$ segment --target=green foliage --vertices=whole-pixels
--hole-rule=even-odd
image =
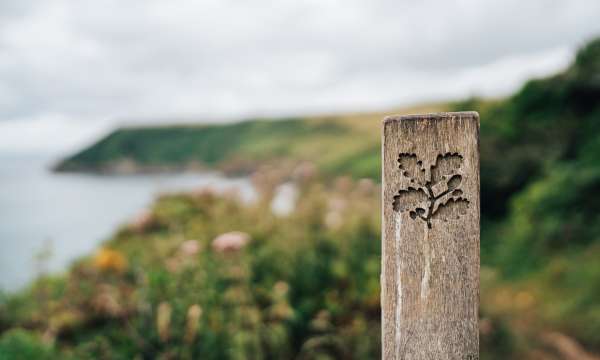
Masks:
[[[579,52],[574,65],[562,73],[550,78],[530,81],[520,91],[510,98],[490,104],[480,100],[473,99],[455,106],[456,109],[478,109],[481,116],[481,167],[482,211],[484,216],[500,218],[506,215],[510,198],[539,178],[545,176],[545,170],[553,167],[555,163],[566,162],[589,155],[590,151],[582,151],[600,136],[600,92],[599,39],[591,43]]]
[[[25,330],[19,329],[13,329],[2,334],[0,338],[0,360],[23,360],[38,359],[42,360],[47,359],[55,359],[56,355],[51,347],[44,344],[37,335],[31,333]]]
[[[546,177],[532,184],[513,201],[513,209],[504,229],[503,241],[499,246],[497,262],[511,274],[520,274],[536,266],[542,265],[546,259],[554,254],[566,251],[580,251],[600,239],[600,205],[596,200],[600,195],[600,167],[596,169],[582,168],[578,166],[564,166],[555,169]]]
[[[566,251],[580,251],[600,239],[599,210],[596,199],[600,196],[600,97],[599,65],[600,39],[580,50],[573,66],[563,73],[548,79],[531,81],[515,96],[482,113],[482,214],[491,219],[507,219],[498,234],[483,233],[487,240],[498,242],[498,248],[490,262],[498,265],[511,275],[521,275],[540,268],[549,256]]]
[[[333,139],[349,139],[348,133],[349,129],[333,121],[290,119],[277,121],[249,121],[228,125],[182,126],[135,128],[126,128],[115,131],[94,145],[66,160],[57,166],[57,170],[111,171],[128,160],[135,169],[144,170],[178,169],[188,166],[221,166],[237,172],[243,172],[258,161],[275,160],[290,156],[299,159],[310,156],[323,147],[322,142],[328,143]]]

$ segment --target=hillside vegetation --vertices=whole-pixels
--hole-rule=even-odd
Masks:
[[[76,263],[66,276],[41,279],[28,290],[0,301],[0,354],[34,354],[28,358],[60,357],[240,359],[244,358],[363,359],[380,358],[379,305],[380,238],[379,191],[380,123],[383,113],[274,121],[252,121],[228,125],[121,129],[59,165],[59,170],[112,171],[125,169],[150,171],[202,167],[217,168],[233,173],[251,173],[263,196],[257,204],[244,205],[231,196],[221,197],[203,192],[162,196],[143,219],[122,228],[97,254]],[[478,110],[481,117],[482,268],[481,273],[481,359],[582,359],[600,351],[600,117],[600,39],[581,49],[569,69],[552,77],[530,81],[512,97],[495,101],[476,99],[406,111],[453,110]],[[294,213],[281,217],[273,215],[268,207],[276,186],[283,181],[295,181],[300,192]],[[231,248],[218,247],[219,234],[241,230],[246,240]]]
[[[350,174],[356,178],[366,177],[378,179],[380,175],[380,123],[385,113],[361,114],[268,120],[251,120],[227,125],[189,125],[133,128],[125,128],[117,130],[95,144],[58,164],[56,170],[63,171],[119,172],[124,171],[136,172],[216,168],[232,175],[250,174],[259,166],[266,164],[275,164],[289,168],[303,160],[314,162],[324,175]],[[449,106],[443,104],[433,104],[402,110],[412,112],[441,111]]]

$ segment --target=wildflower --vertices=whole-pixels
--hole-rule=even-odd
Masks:
[[[212,246],[215,251],[223,253],[228,252],[232,252],[239,251],[247,245],[250,240],[250,235],[243,232],[235,231],[222,234],[215,238],[212,243]]]
[[[103,271],[111,271],[121,272],[125,270],[127,266],[127,261],[123,255],[119,251],[106,248],[101,248],[97,253],[94,258],[94,265],[98,268]]]

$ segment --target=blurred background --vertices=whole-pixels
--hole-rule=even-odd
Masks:
[[[385,115],[445,111],[476,110],[481,115],[481,291],[480,330],[482,359],[600,359],[600,20],[600,3],[594,0],[518,1],[261,1],[30,1],[4,0],[0,8],[0,359],[380,359],[380,123]]]

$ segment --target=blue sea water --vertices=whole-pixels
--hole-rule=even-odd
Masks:
[[[23,287],[41,272],[61,272],[77,257],[91,253],[121,225],[131,219],[150,205],[157,194],[165,192],[196,189],[208,187],[218,191],[236,189],[244,199],[251,200],[255,194],[249,179],[228,179],[214,173],[201,174],[197,173],[149,175],[109,176],[82,174],[56,174],[48,170],[54,159],[38,155],[0,154],[0,290],[13,291]],[[46,260],[35,259],[37,254],[50,253]]]

